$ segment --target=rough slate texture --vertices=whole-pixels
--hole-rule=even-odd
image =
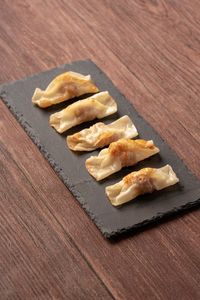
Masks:
[[[181,210],[189,208],[200,203],[200,184],[197,178],[191,173],[177,156],[144,119],[136,112],[134,108],[124,97],[101,70],[92,62],[88,60],[86,61],[79,61],[45,72],[34,75],[25,79],[8,84],[0,86],[0,96],[14,114],[26,131],[48,160],[63,181],[90,216],[101,231],[106,237],[110,237],[131,229],[133,230],[147,224],[160,219],[168,215]],[[55,76],[67,70],[77,71],[86,75],[90,74],[100,90],[108,90],[118,103],[118,113],[110,117],[104,119],[105,123],[111,122],[126,114],[129,115],[134,122],[139,132],[139,138],[149,139],[153,139],[155,144],[161,149],[160,154],[148,159],[134,167],[130,168],[126,168],[99,183],[94,180],[87,172],[84,165],[86,159],[92,153],[82,153],[77,154],[70,151],[66,146],[65,138],[67,134],[71,134],[88,126],[96,122],[91,122],[72,129],[61,135],[55,132],[48,124],[49,115],[54,112],[66,106],[66,103],[44,110],[32,105],[31,100],[32,95],[36,87],[44,89]],[[176,173],[180,180],[180,184],[161,191],[139,197],[138,199],[127,204],[119,208],[112,207],[105,195],[105,187],[118,181],[124,176],[130,172],[145,167],[160,167],[168,163],[171,165]],[[73,103],[73,101],[68,101],[67,105]],[[99,153],[94,151],[93,154]]]

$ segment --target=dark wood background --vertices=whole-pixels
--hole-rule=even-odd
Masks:
[[[0,102],[0,299],[7,299],[171,299],[200,299],[200,228],[199,223],[200,212],[197,210],[137,234],[112,243],[104,239],[100,233],[66,188],[2,102]],[[131,101],[139,112],[160,134],[171,146],[200,179],[200,0],[83,0],[20,0],[0,0],[0,83],[13,80],[75,60],[90,58],[102,68],[119,88]]]

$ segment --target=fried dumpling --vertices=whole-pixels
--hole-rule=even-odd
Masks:
[[[148,193],[152,193],[155,190],[160,190],[180,182],[170,165],[167,165],[159,169],[153,168],[144,168],[138,171],[130,173],[126,176],[119,182],[113,185],[106,187],[106,194],[111,202],[112,205],[117,206],[132,200],[136,198],[137,196]]]
[[[96,119],[96,118],[100,119],[116,112],[117,110],[117,105],[114,99],[110,95],[106,90],[105,92],[101,92],[94,95],[83,100],[78,101],[70,105],[66,108],[58,112],[51,115],[50,118],[50,125],[56,129],[60,134],[68,129],[84,122],[90,121]]]
[[[115,121],[107,125],[101,122],[99,122],[88,128],[67,137],[67,142],[68,146],[71,150],[78,151],[91,151],[109,145],[109,144],[122,138],[132,138],[137,136],[138,134],[137,130],[134,125],[130,118],[126,115]]]
[[[90,75],[85,76],[81,74],[69,71],[59,75],[51,81],[46,90],[42,90],[38,88],[36,88],[32,98],[32,102],[40,107],[45,108],[72,98],[80,96],[84,94],[91,93],[95,93],[99,91],[99,90],[92,81]]]
[[[134,165],[138,162],[143,160],[159,152],[159,150],[154,144],[152,140],[147,141],[139,139],[137,140],[125,139],[121,139],[117,141],[110,144],[108,148],[101,150],[98,156],[92,156],[86,160],[86,167],[88,171],[97,181],[101,180],[118,171],[125,167]]]

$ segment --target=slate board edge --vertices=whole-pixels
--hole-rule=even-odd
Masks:
[[[123,228],[117,231],[107,231],[98,219],[93,215],[82,197],[73,187],[74,185],[65,176],[62,170],[51,155],[40,142],[33,129],[28,123],[23,115],[15,109],[14,104],[12,106],[6,98],[6,94],[3,89],[5,85],[6,86],[14,84],[17,81],[23,81],[29,78],[37,76],[39,74],[48,72],[51,70],[64,67],[65,64],[55,68],[40,72],[26,77],[19,80],[13,81],[0,85],[0,97],[16,119],[24,130],[47,160],[61,180],[70,191],[76,197],[79,202],[81,206],[87,213],[101,232],[106,238],[112,238],[122,234],[128,231],[134,232],[134,230],[155,223],[161,219],[163,219],[166,217],[174,215],[176,213],[185,211],[193,207],[197,207],[200,203],[200,198],[194,201],[192,201],[182,206],[175,207],[167,213],[159,213],[155,216],[149,219],[143,221],[132,226]],[[68,65],[81,62],[89,62],[95,64],[98,69],[102,73],[110,80],[106,74],[92,61],[89,59],[85,60],[81,60],[66,64]],[[130,106],[132,105],[124,95],[118,90],[121,95],[126,101]],[[187,166],[186,165],[187,171],[197,178]],[[137,111],[138,116],[142,118]],[[146,120],[148,126],[151,126]],[[166,145],[171,148],[168,144]],[[180,160],[184,163],[182,159]]]

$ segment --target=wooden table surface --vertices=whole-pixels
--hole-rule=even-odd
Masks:
[[[115,242],[110,242],[104,238],[48,164],[39,151],[2,102],[0,102],[0,299],[141,299],[200,299],[200,211],[196,210],[157,226]],[[160,134],[200,179],[200,0],[48,0],[0,0],[0,83],[18,79],[74,60],[89,58],[105,71],[115,84],[130,100],[139,112]]]

